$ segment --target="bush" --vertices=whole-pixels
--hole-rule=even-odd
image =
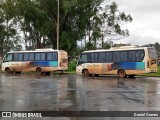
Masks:
[[[68,71],[76,71],[76,62],[72,62],[74,61],[70,62],[68,67]]]

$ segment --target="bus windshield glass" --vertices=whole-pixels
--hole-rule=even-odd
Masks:
[[[156,59],[157,58],[156,51],[154,48],[148,48],[148,50],[149,58],[153,58]]]
[[[6,54],[4,57],[4,62],[8,61],[12,61],[12,54]]]
[[[78,64],[86,63],[87,61],[87,54],[82,54],[80,57]]]

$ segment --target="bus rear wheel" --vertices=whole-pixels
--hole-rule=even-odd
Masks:
[[[126,76],[126,72],[123,70],[119,70],[118,72],[118,76],[121,78],[125,78]]]
[[[10,74],[11,72],[10,68],[6,68],[6,70],[5,70],[7,74]]]
[[[37,74],[41,75],[43,72],[41,68],[37,68],[36,71]]]
[[[86,69],[84,70],[83,70],[82,74],[85,76],[89,76],[90,75],[88,70]]]

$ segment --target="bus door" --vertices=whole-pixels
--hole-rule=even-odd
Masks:
[[[89,73],[94,74],[102,74],[102,64],[98,63],[91,63],[93,64],[89,64],[88,67]]]
[[[23,53],[14,53],[13,56],[13,61],[11,63],[11,67],[13,71],[18,71],[18,72],[22,71],[23,61]]]
[[[99,58],[98,54],[100,53],[90,53],[89,55],[89,59],[88,59],[90,64],[88,66],[89,73],[94,74],[102,74],[102,63],[99,63]]]

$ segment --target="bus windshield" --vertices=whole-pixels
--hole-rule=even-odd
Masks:
[[[156,59],[157,57],[156,50],[153,48],[148,48],[148,50],[149,58],[153,58]]]
[[[10,61],[12,61],[12,54],[6,54],[4,57],[3,61],[5,62]]]

